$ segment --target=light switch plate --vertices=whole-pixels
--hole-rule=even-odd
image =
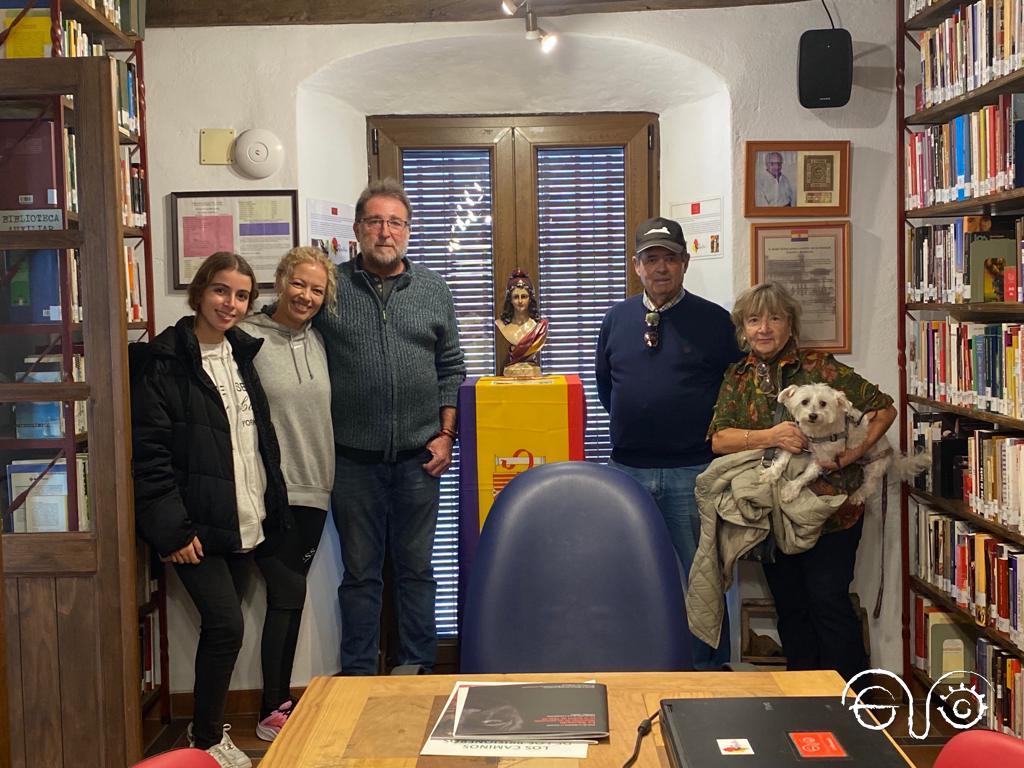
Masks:
[[[200,129],[200,164],[205,165],[230,165],[232,161],[232,150],[236,135],[235,129]]]

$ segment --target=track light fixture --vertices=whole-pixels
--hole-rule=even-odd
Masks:
[[[522,0],[518,2],[514,0],[503,0],[501,4],[502,11],[510,16],[516,14],[522,7],[526,7],[525,21],[526,29],[525,35],[527,39],[536,40],[540,43],[541,49],[544,53],[550,53],[556,46],[558,42],[558,35],[547,32],[539,27],[536,16],[529,4],[529,0]]]

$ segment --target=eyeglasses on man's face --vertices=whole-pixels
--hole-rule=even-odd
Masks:
[[[358,222],[368,229],[381,229],[386,223],[390,230],[394,232],[403,231],[409,227],[409,221],[396,217],[385,218],[377,216],[360,218]]]

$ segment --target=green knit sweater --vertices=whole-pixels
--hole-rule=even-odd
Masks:
[[[456,407],[457,389],[466,376],[451,293],[443,279],[431,270],[404,259],[405,268],[384,302],[374,287],[372,276],[361,268],[362,257],[338,266],[338,314],[319,312],[313,322],[324,338],[332,389],[331,405],[335,443],[363,451],[382,452],[385,460],[393,460],[397,453],[422,447],[440,429],[439,408],[446,406]]]

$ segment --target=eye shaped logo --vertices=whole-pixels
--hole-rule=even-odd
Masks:
[[[985,693],[977,688],[984,685],[991,694],[991,684],[987,679],[975,673],[962,670],[949,671],[934,682],[925,697],[925,720],[923,733],[914,732],[914,698],[909,688],[902,679],[888,670],[871,669],[857,674],[846,683],[841,696],[842,705],[848,707],[862,726],[871,730],[883,730],[895,721],[901,701],[897,700],[890,689],[878,683],[880,678],[891,679],[902,689],[910,705],[908,709],[908,734],[913,738],[923,741],[929,734],[932,703],[940,703],[939,712],[949,725],[960,730],[969,729],[981,722],[989,706],[985,703]],[[887,697],[892,703],[869,703],[863,699],[870,693],[873,699]],[[888,719],[883,720],[879,713],[888,709]],[[932,702],[932,694],[937,694],[940,702]],[[863,679],[862,684],[855,690],[853,686]],[[966,685],[965,680],[972,680],[971,686]],[[864,710],[871,711],[870,715],[864,716]],[[847,697],[852,695],[852,701],[848,704]],[[959,685],[954,685],[953,680],[960,680]]]

